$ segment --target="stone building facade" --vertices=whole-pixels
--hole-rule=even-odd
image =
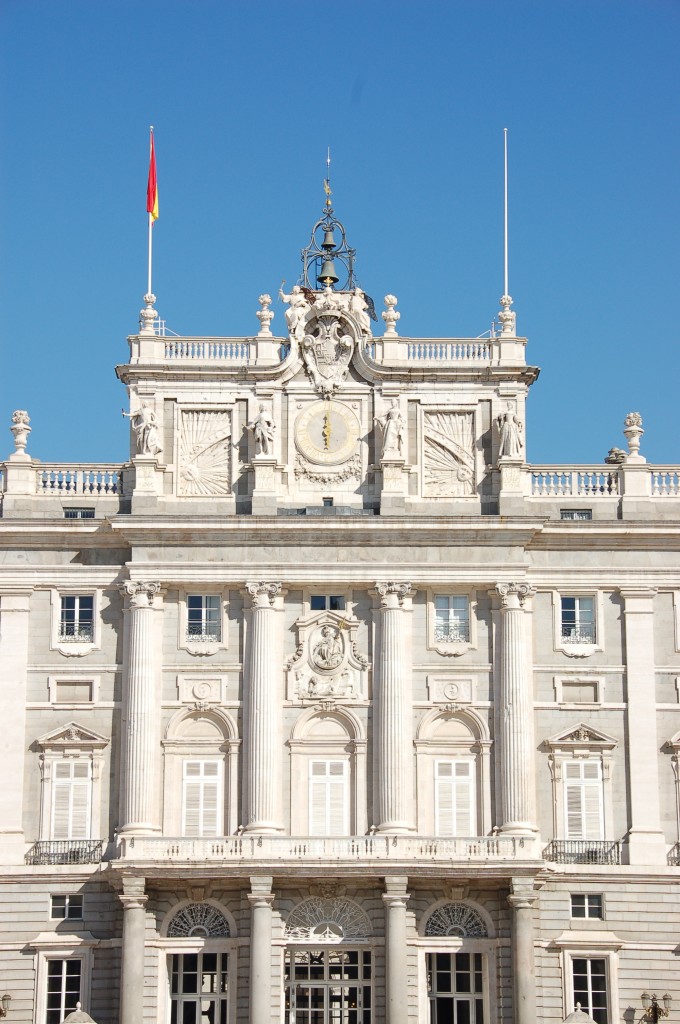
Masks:
[[[641,417],[630,413],[623,426],[628,448],[591,467],[530,466],[525,461],[525,400],[537,376],[505,295],[499,329],[484,340],[400,337],[396,297],[388,295],[379,332],[369,300],[350,277],[344,289],[335,271],[343,256],[324,236],[316,274],[286,295],[286,334],[273,335],[271,297],[260,297],[259,332],[250,338],[175,337],[163,332],[150,295],[118,376],[129,392],[131,457],[125,465],[46,464],[28,454],[31,419],[21,410],[14,414],[15,451],[4,464],[0,529],[0,688],[2,991],[9,994],[12,1024],[58,1024],[78,1001],[101,1024],[524,1024],[562,1021],[578,1003],[600,1024],[640,1020],[642,991],[680,996],[677,965],[680,918],[680,484],[678,467],[649,466],[640,452]]]

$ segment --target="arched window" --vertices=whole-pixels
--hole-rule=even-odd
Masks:
[[[230,970],[236,967],[230,961],[232,928],[224,912],[210,901],[187,903],[174,912],[164,927],[169,989],[170,1024],[201,1021],[226,1022],[229,1018],[229,1003],[231,983]]]
[[[471,711],[454,711],[443,708],[436,708],[425,715],[419,727],[416,742],[418,785],[418,829],[421,834],[447,837],[471,837],[488,834],[490,825],[489,753],[490,743],[485,723]]]
[[[221,708],[204,711],[182,711],[171,721],[163,744],[165,761],[164,800],[164,835],[202,837],[222,836],[234,833],[237,826],[237,760],[239,743],[234,722]]]
[[[360,725],[354,715],[343,707],[325,711],[316,710],[304,713],[297,723],[290,741],[291,757],[291,834],[296,835],[327,836],[345,836],[362,834],[366,831],[365,774],[365,741],[361,736]]]
[[[493,1018],[489,987],[489,977],[494,977],[493,950],[489,938],[489,927],[482,913],[466,902],[447,901],[435,906],[426,917],[421,927],[429,946],[423,958],[428,1001],[430,1009],[429,1020],[435,1024],[453,1021],[465,1021],[471,1024],[481,1024]]]

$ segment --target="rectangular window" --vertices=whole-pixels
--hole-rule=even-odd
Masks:
[[[485,1024],[485,1012],[483,988],[483,955],[479,953],[428,953],[426,962],[428,994],[430,1006],[430,1024]]]
[[[336,611],[341,611],[345,610],[345,598],[341,595],[312,595],[310,601],[310,611],[321,611],[325,610]]]
[[[56,703],[91,703],[93,698],[92,694],[93,688],[92,680],[57,680],[55,684],[54,695],[54,699]]]
[[[83,898],[82,894],[66,894],[64,895],[52,895],[50,898],[50,918],[54,920],[82,920],[83,916]]]
[[[597,681],[577,680],[563,680],[561,684],[561,698],[563,703],[597,703],[599,698],[598,689],[599,689]]]
[[[574,1006],[580,1002],[581,1009],[592,1017],[596,1024],[608,1024],[607,978],[606,971],[606,960],[602,958],[576,958],[572,959],[573,985],[573,998]]]
[[[312,760],[309,764],[309,835],[328,836],[349,834],[349,824],[347,784],[348,762],[341,760]]]
[[[474,761],[466,759],[457,758],[450,760],[435,760],[435,834],[439,836],[474,836],[476,832],[476,816],[474,812]]]
[[[94,597],[90,595],[63,595],[61,601],[59,635],[60,641],[76,641],[92,642],[94,637]]]
[[[90,838],[91,790],[91,764],[89,760],[70,759],[54,761],[53,765],[51,838],[55,840],[69,840]]]
[[[214,836],[222,834],[222,762],[218,760],[184,760],[183,765],[183,809],[182,816],[184,836]]]
[[[64,519],[93,519],[95,514],[94,508],[77,508],[73,507],[64,509]]]
[[[604,840],[602,767],[600,760],[573,760],[564,762],[564,773],[563,777],[565,813],[565,838],[577,840]]]
[[[221,641],[221,599],[219,595],[187,595],[187,640],[206,640]]]
[[[560,509],[560,516],[561,520],[592,520],[592,509]]]
[[[580,918],[603,919],[603,899],[601,894],[571,894],[571,914],[572,918]]]
[[[468,596],[438,595],[434,597],[435,613],[435,641],[446,643],[469,642],[470,636],[469,605]]]
[[[228,1024],[228,953],[208,952],[196,953],[172,954],[169,959],[171,990],[171,1024]]]
[[[76,1009],[76,1004],[81,1000],[82,968],[82,963],[80,959],[48,959],[47,964],[47,988],[45,1024],[60,1024],[64,1019],[65,1015]]]
[[[595,599],[591,597],[572,597],[562,596],[561,601],[561,638],[563,643],[587,643],[594,644],[596,640],[595,619]]]

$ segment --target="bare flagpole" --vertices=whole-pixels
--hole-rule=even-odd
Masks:
[[[504,295],[509,295],[508,270],[508,129],[504,127]]]
[[[509,293],[508,222],[508,129],[504,127],[504,254],[504,292],[500,300],[502,308],[497,316],[502,326],[501,334],[510,337],[516,336],[516,315],[511,309],[513,300]]]

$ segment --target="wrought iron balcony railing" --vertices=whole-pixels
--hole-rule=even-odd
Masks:
[[[82,840],[63,840],[39,841],[34,844],[26,855],[25,860],[28,865],[48,865],[93,864],[98,863],[102,860],[104,841],[80,839]]]
[[[543,859],[560,864],[615,865],[621,864],[621,843],[617,841],[568,840],[552,840],[543,851]]]

